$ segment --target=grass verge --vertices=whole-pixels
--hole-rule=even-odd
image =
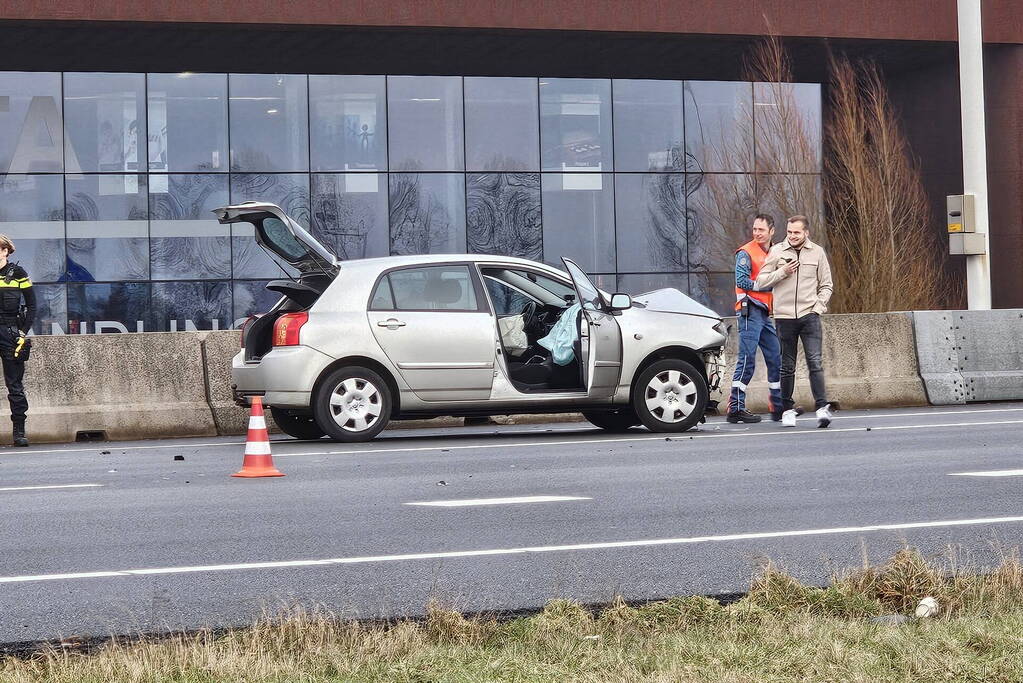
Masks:
[[[471,617],[431,604],[424,619],[373,625],[340,620],[327,613],[296,611],[224,633],[203,632],[153,640],[113,641],[88,654],[49,647],[29,657],[0,660],[0,682],[95,683],[142,681],[201,683],[291,681],[802,681],[1023,681],[1023,565],[1013,556],[991,572],[979,573],[933,566],[911,550],[903,550],[882,566],[859,570],[834,579],[827,588],[808,587],[770,565],[754,579],[748,595],[726,606],[705,597],[685,597],[632,606],[619,599],[596,611],[562,599],[549,603],[541,613],[509,620]],[[895,625],[872,623],[870,618],[893,613],[910,614],[923,596],[934,596],[941,608],[939,616]]]

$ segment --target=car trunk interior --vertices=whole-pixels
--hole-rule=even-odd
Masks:
[[[298,281],[284,280],[275,280],[267,284],[266,289],[282,294],[282,298],[270,311],[260,316],[245,326],[243,342],[245,362],[259,362],[273,347],[273,328],[277,320],[284,314],[306,311],[313,306],[332,281],[327,275],[316,273],[301,276]]]

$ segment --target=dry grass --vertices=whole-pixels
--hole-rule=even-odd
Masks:
[[[553,601],[537,615],[509,620],[468,617],[431,603],[423,620],[371,625],[345,621],[326,613],[298,611],[219,635],[205,632],[157,640],[109,643],[91,655],[49,648],[29,658],[0,661],[0,680],[15,683],[94,683],[114,681],[206,682],[329,681],[806,681],[1023,681],[1023,567],[1015,556],[990,573],[966,572],[952,562],[933,564],[907,549],[880,567],[862,569],[837,578],[826,588],[807,587],[770,565],[754,579],[748,596],[726,606],[705,597],[689,597],[632,606],[619,599],[601,610],[591,610],[569,601]],[[936,618],[892,626],[872,624],[868,617],[894,612],[909,613],[924,595],[936,597],[943,610]]]

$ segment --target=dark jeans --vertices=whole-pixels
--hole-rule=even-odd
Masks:
[[[787,410],[794,407],[793,397],[795,368],[798,352],[798,342],[802,341],[812,391],[815,401],[815,408],[819,409],[829,403],[827,399],[822,361],[822,328],[820,316],[815,312],[796,319],[778,319],[776,322],[781,344],[781,354],[782,358],[780,377],[783,409]]]
[[[769,410],[773,412],[779,410],[781,405],[781,385],[779,380],[780,356],[779,338],[774,325],[767,311],[751,302],[749,306],[749,316],[737,316],[739,338],[737,359],[728,406],[728,412],[736,412],[744,410],[747,387],[754,374],[757,348],[761,349],[766,365],[769,393]]]
[[[13,354],[15,345],[19,336],[16,328],[2,324],[0,328],[0,356],[2,360],[4,379],[7,389],[12,422],[21,424],[25,422],[28,404],[23,385],[25,366],[24,361],[14,359]]]

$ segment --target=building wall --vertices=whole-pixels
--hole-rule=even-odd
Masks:
[[[243,225],[220,226],[210,210],[249,199],[276,202],[343,259],[395,254],[468,252],[508,254],[558,264],[561,256],[572,257],[606,289],[636,293],[664,286],[677,287],[723,313],[732,309],[732,255],[756,212],[820,214],[820,85],[663,80],[260,74],[0,72],[0,230],[15,239],[19,258],[37,284],[42,306],[36,332],[83,332],[225,328],[271,304],[264,283],[286,274],[261,251]]]

